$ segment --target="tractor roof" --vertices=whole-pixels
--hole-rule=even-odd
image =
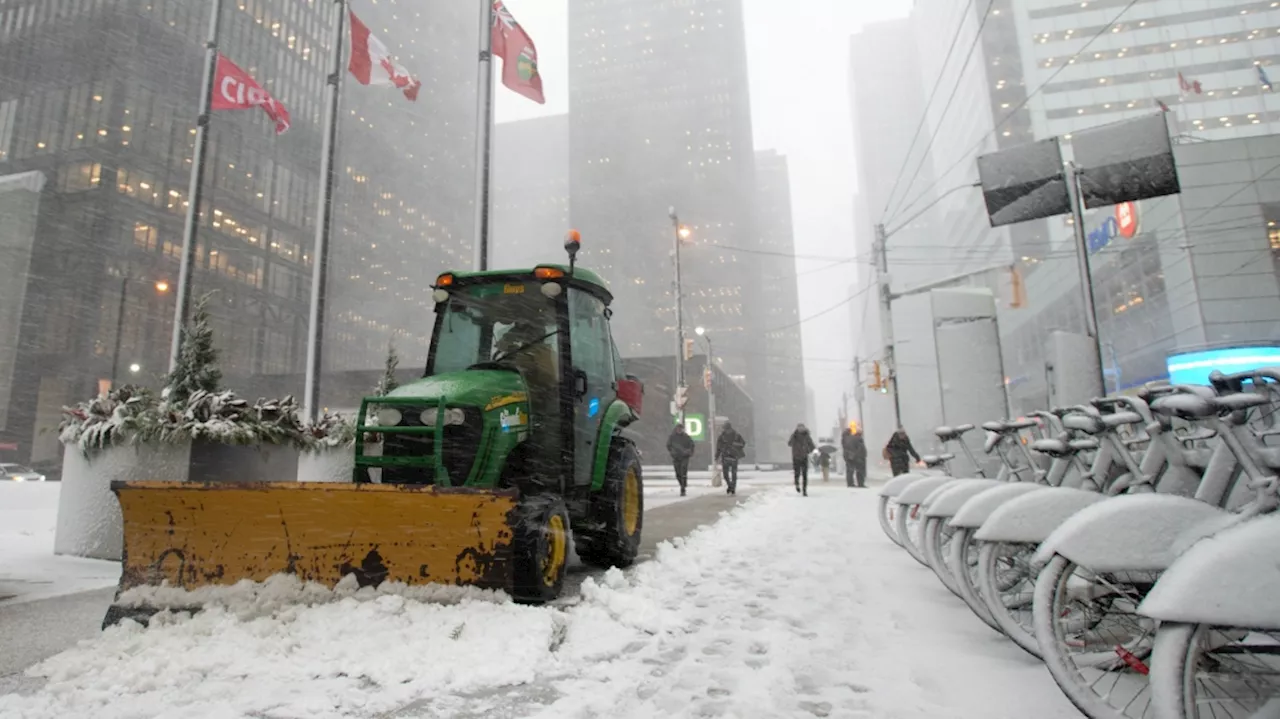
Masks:
[[[518,277],[533,277],[535,267],[523,268],[500,269],[481,271],[450,271],[445,274],[452,274],[460,284],[470,284],[491,279],[496,281]],[[612,301],[612,295],[607,284],[595,271],[576,265],[573,271],[572,284],[582,286],[587,289],[595,289],[607,303]],[[548,263],[544,263],[536,266],[559,269],[568,275],[570,269],[567,265]]]

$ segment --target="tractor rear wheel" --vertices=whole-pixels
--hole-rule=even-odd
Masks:
[[[597,512],[601,525],[600,531],[580,547],[579,556],[586,562],[605,567],[613,566],[625,568],[633,564],[638,554],[643,524],[644,500],[642,471],[638,452],[630,442],[614,442],[610,452],[603,490],[598,498]]]
[[[532,495],[521,501],[517,510],[519,518],[514,535],[514,579],[513,596],[518,603],[541,604],[556,599],[561,591],[567,563],[571,530],[569,516],[563,499],[556,495]]]

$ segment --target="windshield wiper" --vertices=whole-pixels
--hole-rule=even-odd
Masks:
[[[543,336],[523,344],[514,349],[494,357],[493,362],[499,362],[509,358],[514,355],[540,343],[549,338],[557,334],[559,330],[557,329]]]

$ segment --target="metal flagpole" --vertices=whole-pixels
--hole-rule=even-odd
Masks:
[[[210,121],[212,96],[218,52],[219,27],[221,0],[210,0],[210,17],[198,112],[194,152],[187,196],[188,204],[184,226],[183,247],[175,293],[175,310],[168,370],[171,374],[175,370],[181,346],[182,334],[190,310],[191,274],[194,263],[203,180],[203,172],[208,142],[208,126]]]
[[[493,120],[492,33],[494,18],[493,0],[480,0],[482,6],[479,45],[477,86],[477,129],[475,151],[476,182],[475,195],[475,225],[473,270],[487,270],[489,265],[489,218],[492,128]]]
[[[333,49],[330,72],[327,78],[327,105],[323,128],[320,193],[317,210],[316,231],[312,256],[312,275],[307,350],[307,360],[304,388],[304,418],[314,424],[319,414],[319,378],[322,361],[322,343],[329,242],[333,217],[332,196],[335,182],[334,159],[338,121],[339,96],[343,67],[343,53],[347,12],[346,0],[334,0],[338,15],[332,42]]]

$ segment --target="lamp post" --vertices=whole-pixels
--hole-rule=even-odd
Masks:
[[[111,388],[115,390],[118,380],[119,362],[128,288],[130,282],[144,282],[145,280],[130,277],[126,275],[121,278],[116,326],[111,368]],[[164,294],[169,290],[168,281],[160,280],[153,283],[157,293]],[[136,374],[139,370],[132,369],[136,364],[130,366],[130,371]]]
[[[688,240],[692,234],[690,228],[681,224],[675,207],[671,206],[668,211],[673,227],[675,288],[674,286],[676,331],[676,375],[675,379],[676,399],[675,415],[678,422],[684,424],[685,414],[682,400],[687,395],[685,378],[684,367],[684,342],[682,294],[681,258],[680,251],[682,242]]]
[[[719,487],[721,483],[721,476],[718,463],[716,461],[716,445],[717,441],[716,412],[714,385],[714,372],[713,368],[714,358],[711,340],[704,327],[700,326],[695,328],[695,333],[705,341],[707,346],[707,360],[704,377],[704,385],[708,395],[708,400],[711,462],[712,480],[712,487]]]

